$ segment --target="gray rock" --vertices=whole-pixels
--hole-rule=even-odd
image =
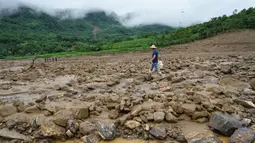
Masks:
[[[255,133],[252,129],[244,128],[239,128],[239,129],[234,132],[234,133],[229,139],[228,143],[253,143],[255,140]]]
[[[0,109],[0,116],[5,117],[9,116],[13,114],[17,113],[17,110],[15,106],[11,105],[4,105],[6,106],[1,106]]]
[[[255,78],[254,78],[250,81],[250,85],[253,90],[255,90]]]
[[[0,131],[0,136],[1,138],[12,139],[16,139],[26,141],[31,141],[31,138],[22,134],[19,133],[13,130],[10,130],[6,128],[2,129]]]
[[[220,139],[211,132],[209,131],[201,133],[195,133],[197,132],[190,133],[186,135],[185,136],[186,141],[189,143],[223,143]]]
[[[18,122],[16,122],[13,120],[8,120],[6,123],[6,124],[8,128],[9,129],[13,129],[17,123]]]
[[[36,98],[35,102],[38,103],[45,101],[47,98],[47,96],[46,95],[44,95],[40,96],[37,100]]]
[[[165,139],[167,137],[167,133],[165,127],[162,125],[158,125],[154,127],[148,132],[156,138],[159,139]]]
[[[163,121],[165,117],[165,113],[163,112],[155,112],[153,115],[155,123],[156,122],[162,122]]]
[[[115,124],[108,124],[101,121],[99,121],[96,123],[96,127],[97,131],[101,137],[105,140],[111,140],[115,139],[116,135],[116,128]]]
[[[220,113],[216,112],[218,113],[214,113],[210,119],[209,124],[210,127],[222,133],[223,135],[230,136],[234,133],[236,129],[241,128],[243,126],[243,122],[237,120],[232,116],[225,114]]]

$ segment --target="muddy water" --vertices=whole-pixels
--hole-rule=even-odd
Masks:
[[[118,138],[112,141],[102,141],[99,143],[160,143],[157,141],[152,141],[138,140],[140,139],[134,140],[129,140],[121,138]],[[84,143],[80,140],[70,140],[72,141],[60,142],[56,142],[59,143]],[[228,137],[220,137],[220,140],[224,142],[222,143],[228,143]]]
[[[129,140],[121,138],[118,138],[112,141],[102,141],[99,143],[160,143],[157,141],[152,141],[138,140],[140,139],[134,140]],[[78,140],[71,140],[73,141],[59,142],[56,143],[82,143],[82,141]]]

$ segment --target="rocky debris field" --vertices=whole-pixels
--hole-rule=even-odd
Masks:
[[[161,75],[156,73],[148,74],[150,54],[142,54],[128,55],[119,55],[92,57],[64,58],[54,62],[48,62],[38,59],[32,68],[29,64],[30,60],[16,61],[1,61],[0,80],[0,142],[21,143],[50,143],[59,140],[81,139],[85,143],[98,143],[102,140],[112,140],[119,137],[130,139],[156,140],[166,143],[180,142],[197,143],[222,143],[219,136],[229,136],[229,143],[252,143],[255,138],[255,59],[252,53],[219,54],[179,55],[162,54],[161,58],[164,65]],[[199,124],[204,125],[205,129],[200,132],[196,132]],[[195,124],[195,128],[187,128],[187,124]]]

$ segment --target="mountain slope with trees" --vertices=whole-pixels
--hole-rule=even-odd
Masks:
[[[45,13],[37,12],[30,8],[22,7],[16,13],[8,14],[2,13],[0,21],[0,57],[15,56],[22,56],[44,54],[44,56],[61,55],[72,55],[81,54],[85,52],[113,52],[129,50],[141,50],[153,44],[155,44],[160,47],[166,47],[170,45],[185,43],[207,38],[230,30],[243,29],[255,29],[255,8],[245,9],[239,12],[235,10],[231,16],[224,15],[220,17],[213,18],[207,22],[183,28],[174,29],[174,28],[162,25],[148,25],[129,28],[124,26],[116,19],[116,15],[112,14],[109,15],[102,11],[88,13],[85,17],[77,19],[64,19],[60,16],[56,17],[51,16]],[[56,53],[51,55],[50,53]]]

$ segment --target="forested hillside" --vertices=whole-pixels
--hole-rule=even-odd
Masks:
[[[128,50],[140,50],[146,48],[153,43],[160,47],[166,47],[170,45],[185,43],[213,36],[219,33],[237,29],[255,29],[255,8],[245,9],[239,12],[235,11],[234,10],[233,15],[229,16],[224,15],[220,17],[212,18],[210,21],[185,28],[180,28],[176,29],[162,25],[150,25],[128,28],[122,25],[116,18],[115,14],[108,15],[102,11],[88,13],[84,18],[76,19],[63,19],[60,12],[59,16],[53,17],[45,13],[39,13],[30,8],[22,7],[16,13],[8,14],[8,12],[2,12],[0,22],[0,57],[13,56],[35,55],[53,53],[58,53],[62,52],[75,54],[83,52],[99,51],[102,52],[112,52]]]
[[[7,10],[2,10],[0,17],[0,57],[11,56],[20,56],[40,54],[61,52],[80,51],[84,52],[91,51],[96,51],[100,50],[100,45],[107,43],[114,43],[139,38],[139,35],[150,35],[153,33],[158,33],[168,31],[174,29],[170,27],[162,25],[152,25],[140,26],[129,28],[124,26],[119,22],[114,13],[110,14],[107,14],[103,11],[92,12],[88,13],[83,17],[74,19],[69,15],[69,11],[64,11],[58,12],[56,16],[51,16],[45,13],[36,11],[27,7],[21,7],[16,11],[11,13]]]

